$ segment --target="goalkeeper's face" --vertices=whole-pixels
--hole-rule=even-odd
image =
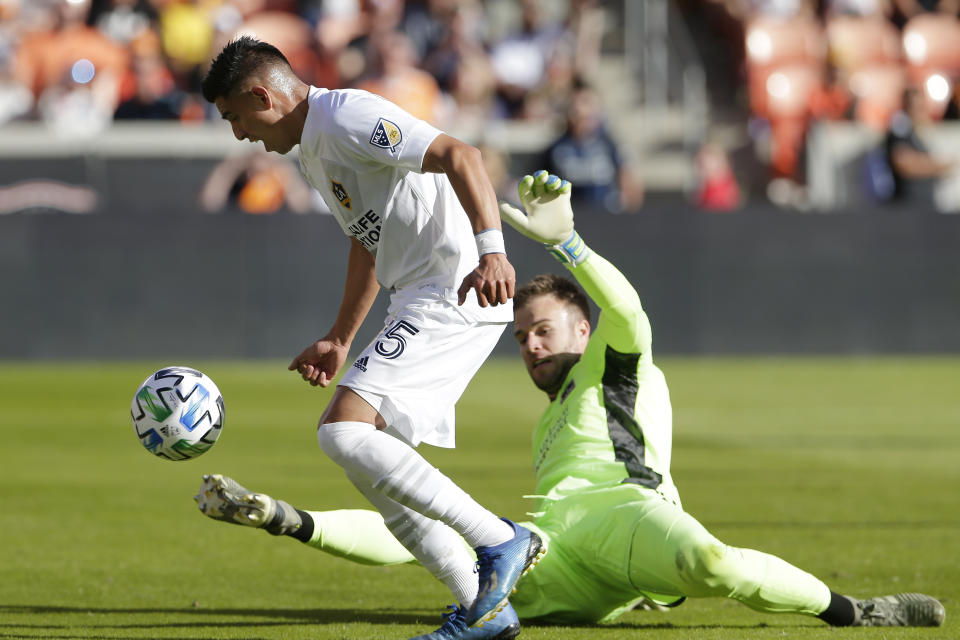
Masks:
[[[529,299],[524,306],[516,310],[514,335],[520,346],[523,359],[528,372],[535,385],[553,398],[557,395],[569,370],[579,359],[586,347],[591,328],[579,309],[549,294],[544,294]]]

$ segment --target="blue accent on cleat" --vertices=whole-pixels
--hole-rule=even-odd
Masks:
[[[473,626],[494,619],[505,606],[509,606],[508,598],[520,577],[529,571],[544,553],[541,541],[537,534],[505,518],[501,519],[514,529],[514,537],[507,541],[498,545],[476,548],[479,585],[479,592],[476,600],[466,615],[467,625]]]
[[[520,624],[516,613],[508,602],[495,619],[472,628],[467,625],[465,616],[466,612],[463,608],[452,605],[448,607],[451,611],[443,615],[444,621],[440,628],[428,634],[417,636],[410,640],[511,640],[520,634]]]

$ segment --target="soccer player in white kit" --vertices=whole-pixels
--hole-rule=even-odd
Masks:
[[[285,153],[299,143],[301,172],[326,201],[350,241],[345,290],[337,318],[328,334],[303,350],[289,366],[313,385],[327,386],[345,362],[351,343],[381,287],[393,292],[383,332],[364,349],[341,380],[319,423],[318,443],[381,513],[394,536],[429,570],[449,587],[459,603],[441,628],[421,638],[514,638],[520,629],[507,598],[518,578],[533,565],[542,551],[538,535],[485,509],[413,450],[420,442],[453,447],[454,405],[511,320],[515,275],[505,255],[496,198],[478,150],[445,134],[385,100],[365,91],[313,88],[300,80],[277,48],[245,35],[227,44],[213,62],[203,82],[204,97],[215,105],[239,140],[262,141],[266,150]],[[477,550],[476,573],[473,559],[458,534]],[[282,524],[285,510],[277,510],[278,525]]]

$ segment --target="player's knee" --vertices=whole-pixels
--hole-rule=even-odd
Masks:
[[[678,563],[681,567],[682,573],[687,577],[691,587],[691,595],[714,596],[725,596],[736,587],[737,578],[736,563],[730,547],[718,542],[712,541],[696,545],[678,555]]]
[[[318,443],[321,449],[336,463],[343,466],[363,450],[362,444],[368,435],[370,431],[374,429],[373,425],[353,422],[340,422],[334,423],[321,424],[318,430]]]

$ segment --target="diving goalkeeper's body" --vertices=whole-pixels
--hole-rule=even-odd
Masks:
[[[525,525],[540,535],[548,550],[536,571],[521,579],[511,602],[519,618],[569,622],[608,622],[646,598],[660,604],[675,604],[687,597],[729,597],[762,612],[806,614],[836,626],[939,626],[945,617],[942,604],[923,594],[901,594],[863,600],[835,593],[819,579],[767,553],[725,545],[683,510],[669,471],[672,440],[672,411],[664,376],[652,361],[650,324],[634,288],[612,264],[590,250],[574,230],[568,183],[542,172],[522,180],[519,192],[527,214],[501,204],[501,216],[525,235],[548,246],[587,293],[568,279],[552,275],[539,276],[516,291],[514,332],[530,377],[551,400],[535,429],[533,458],[538,504],[534,521]],[[222,476],[206,476],[197,499],[201,510],[210,517],[267,528],[271,533],[292,535],[312,546],[368,565],[413,562],[411,555],[391,537],[375,512],[359,510],[304,512],[260,494],[252,494],[230,480],[226,491]],[[591,332],[587,295],[601,308],[595,331]],[[450,628],[450,638],[467,637]]]

